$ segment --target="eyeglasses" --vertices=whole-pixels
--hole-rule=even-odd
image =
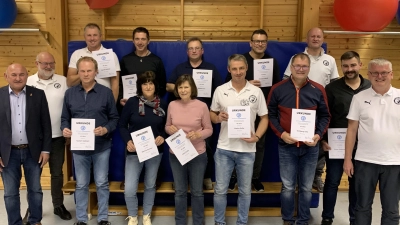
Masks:
[[[377,77],[380,75],[383,77],[385,77],[391,73],[392,71],[375,72],[373,72],[369,71],[369,73],[372,75],[370,76]]]
[[[188,51],[194,52],[192,51],[198,51],[202,49],[201,47],[190,47],[189,49],[188,47]]]
[[[304,66],[296,65],[290,65],[297,71],[301,70],[300,69],[304,70],[308,70],[310,67],[311,66],[307,66],[303,65]]]
[[[267,41],[268,40],[252,40],[253,43],[256,44],[262,45],[266,45]]]
[[[44,66],[53,66],[57,63],[53,62],[49,62],[51,63],[37,61],[38,63]]]

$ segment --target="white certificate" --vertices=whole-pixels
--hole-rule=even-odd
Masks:
[[[250,106],[228,106],[228,130],[228,138],[250,138],[251,136],[251,132],[250,111]]]
[[[156,144],[155,143],[155,139],[152,131],[150,126],[147,127],[142,129],[131,133],[131,136],[136,149],[136,152],[138,156],[139,162],[142,162],[147,160],[158,155],[159,155],[158,149]]]
[[[331,148],[331,150],[329,150],[329,158],[332,159],[344,159],[345,153],[345,141],[347,130],[347,128],[329,128],[328,131],[328,141],[329,145]]]
[[[181,129],[178,130],[178,131],[166,139],[166,143],[168,144],[170,148],[177,158],[181,165],[185,165],[188,162],[194,158],[199,155],[197,151],[194,147],[190,140],[186,138],[186,136],[185,132]]]
[[[103,49],[105,50],[94,51],[92,52],[93,58],[97,61],[98,65],[98,71],[97,78],[101,78],[112,77],[116,76],[116,72],[114,54],[112,49]]]
[[[71,139],[71,150],[85,150],[94,151],[95,149],[95,136],[94,132],[95,126],[95,119],[84,119],[72,118],[71,121],[71,130],[72,134]]]
[[[273,59],[256,59],[258,60],[254,60],[254,80],[259,80],[261,84],[261,87],[271,87],[273,82]]]
[[[303,141],[313,142],[312,138],[314,137],[315,133],[315,126],[316,112],[315,110],[293,109],[292,110],[292,114],[291,127],[290,136],[295,139],[299,141]]]
[[[136,74],[133,74],[129,75],[121,76],[123,85],[123,99],[128,99],[131,97],[136,96],[137,90],[137,76]]]
[[[193,73],[192,75],[194,80],[197,87],[198,93],[198,97],[206,97],[210,98],[211,96],[212,76],[212,70],[207,70],[193,69]]]

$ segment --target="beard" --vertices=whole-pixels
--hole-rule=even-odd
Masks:
[[[349,71],[344,73],[346,79],[355,79],[357,78],[359,73],[357,72],[359,71]]]
[[[55,71],[54,69],[48,70],[43,69],[39,69],[39,74],[43,77],[47,79],[51,77],[54,73]]]

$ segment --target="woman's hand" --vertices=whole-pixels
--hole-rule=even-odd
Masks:
[[[173,125],[169,126],[168,130],[169,128],[169,133],[172,134],[176,133],[178,130],[174,125]]]
[[[159,146],[164,143],[164,138],[160,136],[157,136],[155,140],[155,144],[158,146]]]
[[[136,148],[132,140],[130,140],[129,142],[128,140],[127,146],[127,150],[130,152],[136,152]]]
[[[186,138],[190,139],[192,141],[198,139],[202,137],[201,133],[197,131],[196,132],[194,131],[190,131],[186,136]]]

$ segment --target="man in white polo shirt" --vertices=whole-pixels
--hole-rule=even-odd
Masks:
[[[324,49],[321,47],[324,41],[324,33],[320,28],[316,27],[310,29],[307,34],[307,40],[306,38],[307,46],[305,49],[304,53],[308,55],[311,61],[309,74],[308,77],[309,79],[318,83],[324,87],[331,82],[338,79],[339,76],[335,59],[331,56],[325,53]],[[322,193],[324,186],[324,184],[321,178],[323,170],[325,163],[325,153],[322,148],[320,148],[313,186],[315,188]],[[284,74],[283,80],[291,76],[291,72],[290,68],[291,64],[291,59]]]
[[[246,59],[243,55],[235,54],[228,57],[228,70],[233,78],[230,81],[218,87],[215,91],[210,109],[210,115],[213,123],[221,123],[221,128],[216,151],[214,156],[216,181],[214,195],[214,213],[216,225],[225,225],[225,214],[227,202],[227,195],[228,187],[232,172],[235,167],[236,170],[239,194],[238,201],[238,216],[236,224],[241,225],[247,224],[251,197],[251,185],[254,160],[255,160],[256,144],[266,131],[268,126],[268,112],[265,99],[261,89],[249,83],[245,78],[248,67]],[[250,106],[250,118],[251,138],[228,138],[228,115],[227,110],[229,106]],[[254,123],[257,115],[261,118],[256,131]]]
[[[69,62],[69,66],[67,76],[67,83],[69,87],[76,85],[80,83],[80,81],[77,69],[76,64],[79,59],[84,56],[88,56],[93,57],[92,52],[100,50],[105,50],[101,43],[101,31],[99,25],[92,23],[90,23],[85,26],[84,31],[84,37],[87,47],[77,50],[72,54]],[[115,77],[101,78],[96,78],[97,83],[101,84],[111,89],[113,93],[114,99],[116,101],[118,96],[119,88],[119,75],[120,67],[117,55],[116,55],[114,51],[114,58],[116,73]]]
[[[354,96],[351,103],[349,113],[347,117],[348,121],[348,126],[345,145],[345,149],[344,170],[350,178],[355,174],[355,191],[357,199],[355,209],[355,225],[370,225],[372,218],[371,206],[375,195],[376,187],[379,180],[380,198],[382,207],[381,224],[388,225],[399,225],[399,201],[400,179],[400,99],[400,90],[391,86],[391,81],[393,78],[392,65],[390,61],[381,58],[371,60],[368,65],[368,76],[372,86]],[[355,155],[355,169],[353,168],[352,157],[353,147],[358,136],[358,142],[357,151]]]
[[[36,63],[38,72],[33,75],[28,77],[27,81],[27,85],[35,87],[44,91],[48,102],[52,128],[52,149],[49,160],[49,165],[51,176],[51,193],[54,210],[54,214],[58,215],[61,219],[66,220],[72,219],[71,214],[68,212],[63,203],[64,198],[62,190],[63,184],[63,167],[65,151],[65,139],[60,128],[61,122],[61,113],[63,105],[64,94],[68,87],[64,76],[55,74],[55,61],[54,56],[47,52],[40,52],[36,58]]]

